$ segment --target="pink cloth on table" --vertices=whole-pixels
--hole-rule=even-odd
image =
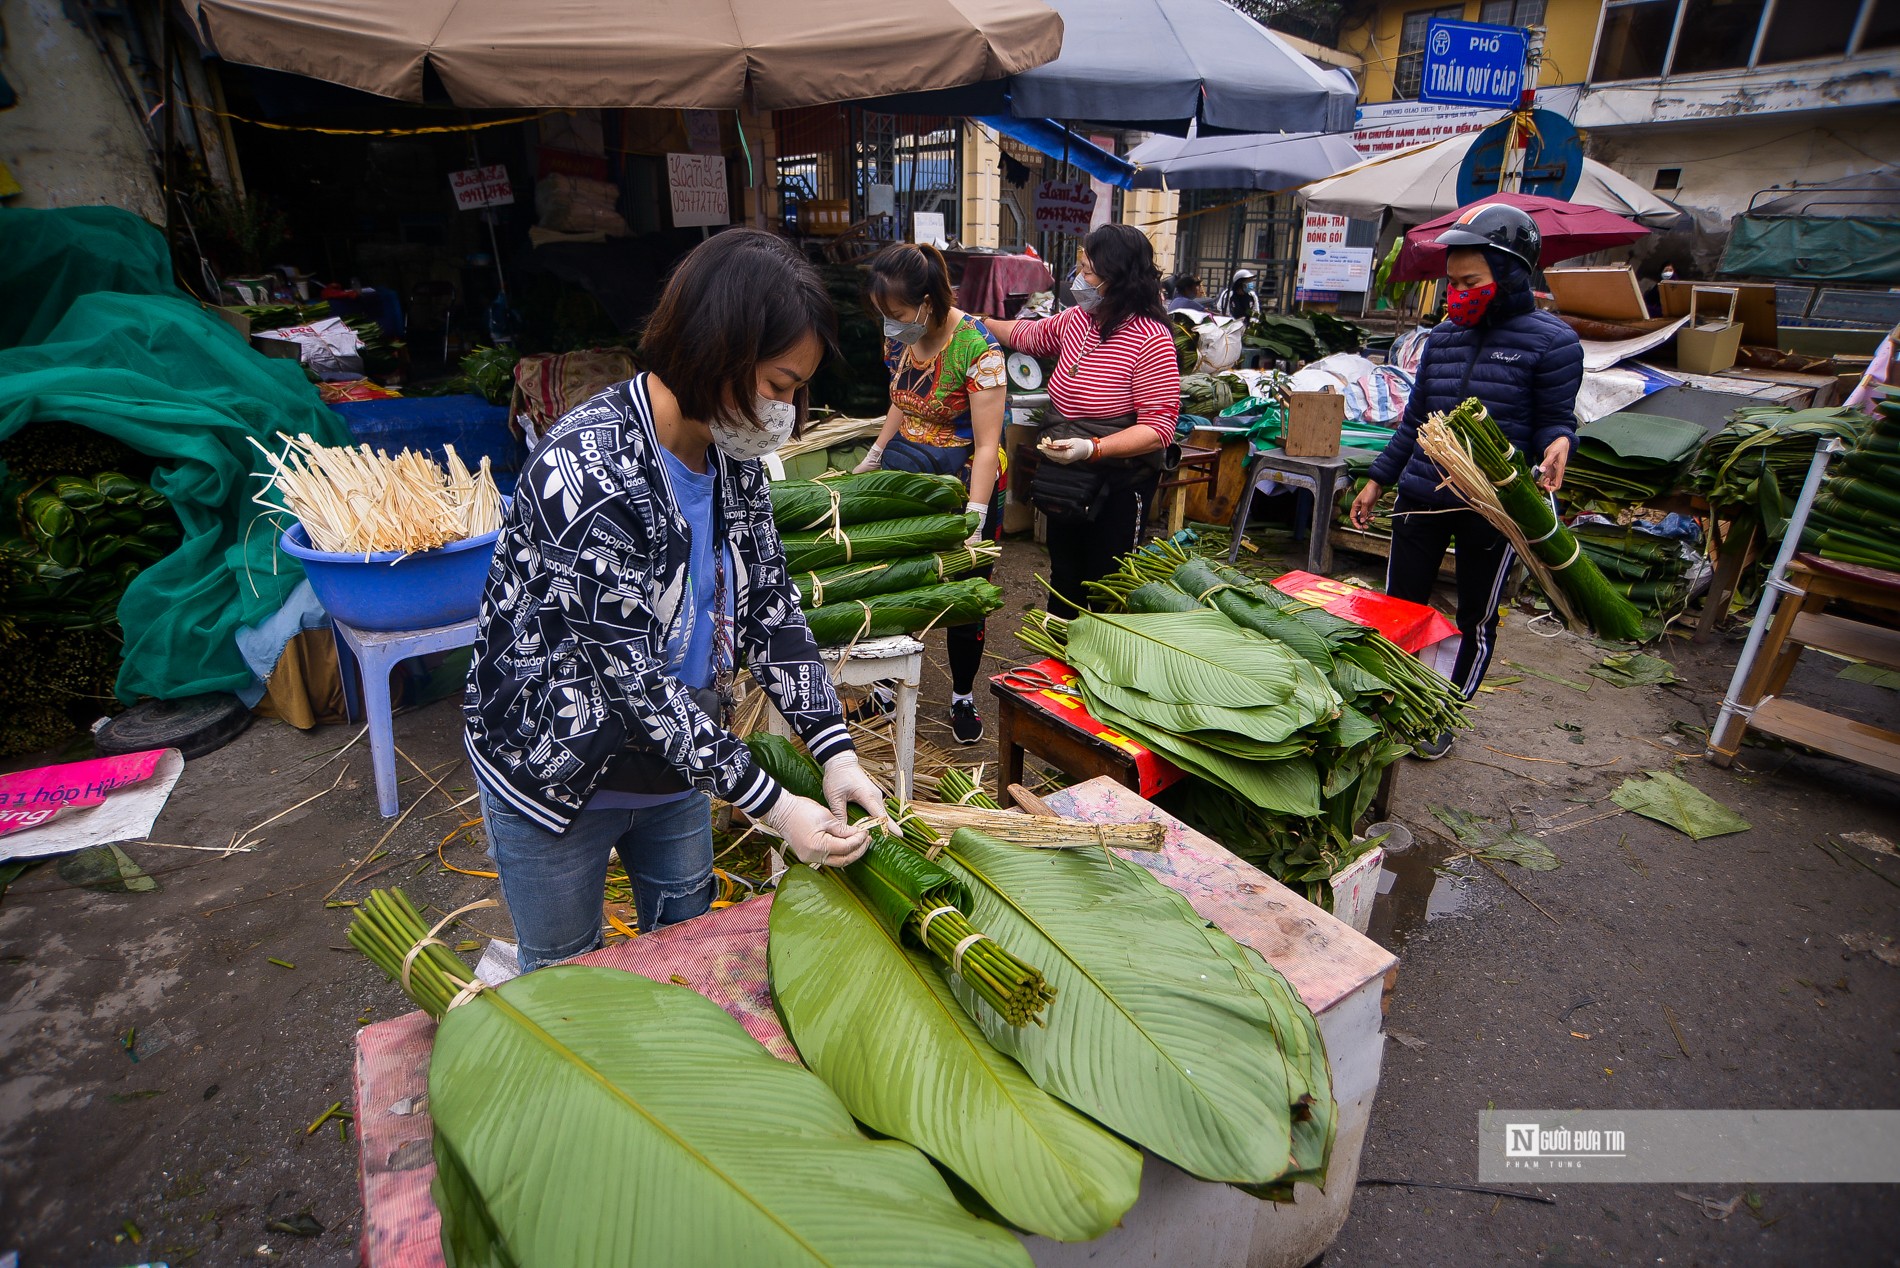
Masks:
[[[1055,279],[1043,260],[1026,255],[971,254],[964,257],[963,271],[957,294],[957,305],[967,312],[994,317],[1005,317],[1010,295],[1027,295],[1054,289]]]
[[[1283,974],[1316,1015],[1396,964],[1394,955],[1114,780],[1099,778],[1052,795],[1047,803],[1061,815],[1087,822],[1161,821],[1166,832],[1162,851],[1117,851],[1184,896],[1198,914],[1257,952]],[[392,1104],[425,1091],[434,1022],[417,1012],[359,1029],[355,1075],[359,1168],[364,1207],[361,1255],[365,1268],[444,1268],[439,1217],[429,1193],[435,1171],[426,1103],[408,1117],[390,1114]],[[576,962],[618,968],[664,982],[675,978],[719,1005],[776,1056],[792,1062],[797,1056],[771,1005],[766,975],[766,933],[771,900],[767,895],[583,956]]]

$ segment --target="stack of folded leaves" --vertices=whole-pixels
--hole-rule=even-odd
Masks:
[[[953,477],[894,471],[831,475],[815,481],[782,481],[771,486],[774,515],[814,638],[824,646],[971,622],[1002,605],[1001,591],[973,574],[990,568],[1001,553],[993,542],[969,543],[976,519],[964,513],[965,487]]]
[[[1673,490],[1686,464],[1697,453],[1707,435],[1701,424],[1657,415],[1620,411],[1582,425],[1577,431],[1577,442],[1567,465],[1561,497],[1574,510],[1608,510],[1645,503]]]

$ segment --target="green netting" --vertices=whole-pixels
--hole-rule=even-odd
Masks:
[[[0,210],[0,344],[17,343],[0,351],[0,440],[32,422],[61,420],[97,429],[159,460],[151,485],[169,499],[184,532],[180,547],[134,579],[118,608],[126,649],[116,688],[123,700],[238,690],[255,682],[232,637],[239,626],[256,624],[278,609],[302,578],[302,568],[276,549],[277,531],[249,499],[260,483],[250,478],[260,458],[247,437],[268,441],[277,431],[306,432],[326,444],[350,443],[349,433],[293,362],[262,357],[229,325],[172,286],[166,249],[159,232],[130,214],[105,207],[56,211]],[[101,286],[119,286],[143,293],[113,293]]]

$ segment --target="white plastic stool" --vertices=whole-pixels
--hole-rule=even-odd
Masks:
[[[893,745],[899,788],[894,790],[908,797],[916,795],[913,789],[916,718],[924,645],[915,638],[901,635],[864,641],[850,647],[820,647],[819,656],[825,662],[834,683],[852,686],[867,686],[886,682],[894,684]],[[789,726],[775,708],[768,711],[767,728],[774,734],[791,735]]]
[[[368,727],[372,765],[380,813],[387,819],[398,813],[398,790],[389,675],[397,663],[408,658],[474,645],[476,637],[476,620],[472,618],[458,623],[413,631],[365,631],[332,619],[338,641],[353,654],[360,669],[362,688],[362,712]],[[346,696],[348,677],[345,669]]]

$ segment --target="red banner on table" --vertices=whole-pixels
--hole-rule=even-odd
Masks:
[[[1148,798],[1182,780],[1185,773],[1166,759],[1091,716],[1073,685],[1078,678],[1074,670],[1060,660],[1046,659],[1027,667],[991,677],[991,682],[1007,690],[1025,702],[1053,716],[1072,727],[1123,750],[1133,759],[1139,782],[1136,792]]]
[[[1414,654],[1457,633],[1457,627],[1433,608],[1307,572],[1297,571],[1284,574],[1271,583],[1279,591],[1354,623],[1376,629],[1408,653]]]

